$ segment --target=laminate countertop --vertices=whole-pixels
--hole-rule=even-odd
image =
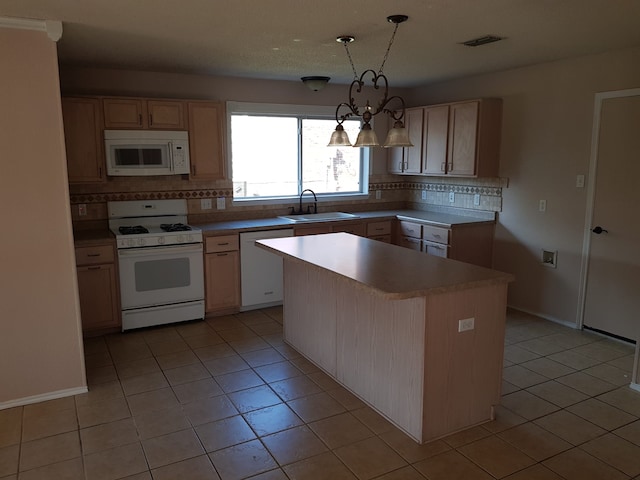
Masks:
[[[115,244],[115,237],[109,229],[97,228],[99,229],[74,230],[73,234],[74,240],[75,247],[110,244]]]
[[[238,233],[244,231],[268,230],[275,229],[289,228],[330,223],[355,222],[362,220],[391,220],[395,219],[435,225],[449,228],[455,225],[459,225],[483,223],[495,223],[492,213],[476,216],[427,211],[409,210],[386,210],[384,211],[349,212],[356,216],[347,220],[337,220],[310,222],[293,222],[289,220],[277,217],[254,219],[225,221],[199,224],[194,225],[202,229],[204,234]]]
[[[429,255],[401,247],[345,233],[332,233],[328,234],[259,240],[255,243],[262,248],[285,258],[303,262],[331,272],[373,290],[387,299],[402,299],[411,298],[513,281],[514,277],[509,274],[457,261]]]

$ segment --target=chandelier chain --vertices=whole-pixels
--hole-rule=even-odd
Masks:
[[[399,23],[395,23],[395,27],[389,42],[388,46],[378,73],[378,74],[382,75],[383,73],[383,69],[388,57],[390,50],[395,38],[395,36],[399,26]]]
[[[346,51],[351,67],[354,75],[354,79],[358,79],[357,71],[356,70],[352,57],[348,48],[348,41],[344,41],[342,42]]]

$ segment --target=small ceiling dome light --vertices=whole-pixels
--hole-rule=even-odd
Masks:
[[[306,76],[301,78],[302,82],[312,91],[320,91],[326,86],[330,79],[330,77],[324,76]]]

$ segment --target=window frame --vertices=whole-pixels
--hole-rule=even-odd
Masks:
[[[228,101],[226,105],[227,140],[228,149],[227,164],[230,179],[233,179],[233,154],[231,126],[231,119],[233,115],[243,114],[261,116],[297,117],[298,121],[302,119],[326,119],[335,120],[335,106],[276,104]],[[371,153],[369,148],[360,148],[360,184],[361,188],[359,192],[345,193],[316,193],[318,202],[343,201],[362,199],[367,199],[369,195],[369,182],[371,159]],[[232,204],[236,206],[263,205],[278,205],[297,204],[300,194],[293,196],[287,195],[256,198],[252,197],[232,198]],[[302,183],[301,156],[301,139],[299,134],[298,139],[298,184]]]

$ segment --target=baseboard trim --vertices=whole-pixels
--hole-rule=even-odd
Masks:
[[[638,392],[640,392],[640,384],[636,383],[631,383],[629,386],[629,388]]]
[[[55,391],[23,398],[12,400],[5,402],[0,402],[0,410],[46,401],[86,393],[88,392],[88,388],[86,386],[82,387],[79,387]]]
[[[536,316],[555,323],[574,329],[580,329],[576,323],[563,320],[538,312],[518,307],[511,305],[507,305],[510,309]]]

